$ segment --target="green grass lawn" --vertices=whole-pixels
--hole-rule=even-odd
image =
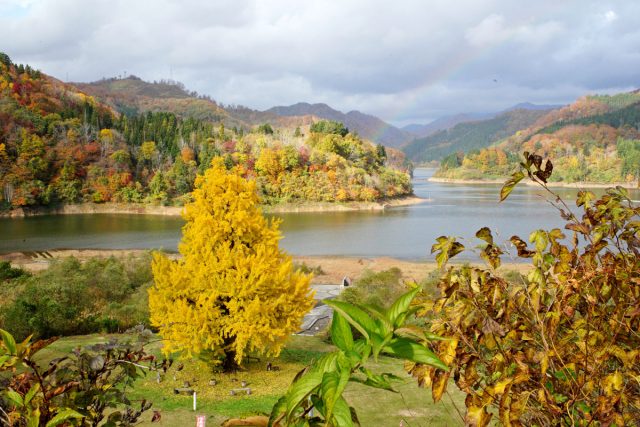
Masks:
[[[179,371],[175,370],[176,363],[158,385],[155,373],[151,373],[145,378],[134,383],[129,395],[132,400],[146,399],[154,403],[152,409],[161,411],[162,418],[159,423],[150,424],[151,411],[143,416],[143,425],[179,426],[194,425],[196,415],[206,415],[208,426],[218,426],[226,419],[261,414],[268,414],[276,401],[286,390],[296,373],[324,352],[333,350],[331,346],[318,337],[293,336],[279,358],[270,361],[281,370],[268,372],[265,367],[267,359],[248,363],[243,371],[232,374],[216,373],[202,362],[191,360],[180,361],[185,367]],[[374,389],[358,384],[350,384],[345,392],[346,400],[356,408],[362,426],[399,426],[402,419],[405,426],[454,426],[463,424],[455,408],[464,409],[464,396],[453,385],[440,403],[434,405],[429,389],[420,389],[412,378],[403,371],[402,362],[389,358],[382,358],[376,363],[371,363],[369,368],[376,371],[393,373],[405,379],[396,384],[397,393]],[[43,361],[64,355],[74,348],[107,341],[112,337],[122,338],[123,336],[88,335],[62,338],[41,352],[38,358]],[[193,397],[173,394],[173,388],[181,387],[186,380],[198,394],[198,411],[192,411]],[[240,381],[246,381],[251,389],[252,395],[241,394],[230,396],[230,390],[241,386]],[[161,343],[157,341],[147,346],[150,353],[159,354]],[[217,383],[214,387],[208,384],[213,378]]]

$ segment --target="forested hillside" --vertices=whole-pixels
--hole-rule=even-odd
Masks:
[[[517,109],[507,111],[491,119],[460,123],[449,129],[440,131],[423,138],[416,139],[404,147],[403,150],[409,159],[418,163],[433,161],[438,161],[452,153],[469,151],[486,147],[507,137],[519,130],[530,126],[547,113],[543,110]]]
[[[454,153],[443,160],[436,176],[460,179],[475,179],[500,178],[510,174],[519,162],[518,153],[526,151],[555,159],[552,180],[566,182],[580,182],[585,181],[607,183],[638,180],[640,176],[640,92],[636,91],[612,96],[587,96],[564,108],[548,113],[532,126],[521,130],[497,145],[467,153]]]
[[[222,157],[227,167],[242,165],[246,176],[256,180],[264,202],[271,203],[298,201],[369,201],[411,193],[410,181],[402,155],[348,133],[286,133],[265,124],[246,134],[241,127],[231,131],[222,124],[203,117],[171,112],[121,113],[97,99],[27,66],[13,64],[8,56],[0,54],[0,206],[4,209],[84,202],[134,202],[180,204],[189,196],[197,173],[202,173],[216,156]]]

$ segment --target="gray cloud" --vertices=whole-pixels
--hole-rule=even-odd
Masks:
[[[58,78],[87,82],[128,72],[150,80],[172,77],[224,103],[241,104],[260,109],[301,101],[324,102],[346,111],[356,109],[380,116],[395,123],[424,122],[442,115],[460,112],[499,110],[519,102],[566,103],[587,92],[610,92],[637,87],[640,64],[640,30],[635,19],[640,15],[640,2],[625,1],[554,0],[525,3],[506,0],[422,1],[400,0],[395,2],[363,0],[308,2],[293,0],[264,1],[258,0],[175,1],[77,0],[0,0],[0,48],[18,62],[27,62]]]

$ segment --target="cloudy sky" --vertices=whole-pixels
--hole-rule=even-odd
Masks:
[[[424,123],[441,116],[461,112],[496,111],[524,101],[540,103],[567,103],[586,93],[611,93],[640,87],[640,1],[543,0],[531,1],[495,0],[326,0],[322,1],[282,0],[139,1],[133,0],[0,0],[0,51],[7,52],[14,61],[28,63],[65,81],[87,81],[132,73],[147,80],[172,78],[225,104],[240,104],[259,109],[301,101],[326,103],[345,112],[354,109],[379,116],[395,124]]]

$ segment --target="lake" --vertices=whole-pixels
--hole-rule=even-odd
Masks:
[[[414,191],[417,196],[430,199],[421,204],[378,211],[334,212],[277,214],[283,220],[281,230],[283,234],[282,247],[294,255],[336,255],[366,257],[388,256],[407,259],[430,259],[429,249],[439,235],[453,235],[468,239],[465,245],[470,248],[478,244],[473,234],[483,226],[490,226],[498,242],[507,242],[510,236],[518,234],[525,239],[533,229],[558,227],[563,224],[557,213],[543,197],[544,191],[536,187],[522,185],[516,188],[507,201],[498,204],[500,184],[454,184],[428,182],[434,169],[416,169],[414,176]],[[0,217],[0,253],[16,251],[38,251],[56,249],[135,249],[158,248],[176,250],[183,221],[177,217],[119,214],[95,214],[91,215],[53,215],[13,219]],[[572,207],[577,190],[572,189],[556,189]],[[640,199],[640,192],[633,190],[632,199]],[[472,253],[461,259],[475,259]]]

